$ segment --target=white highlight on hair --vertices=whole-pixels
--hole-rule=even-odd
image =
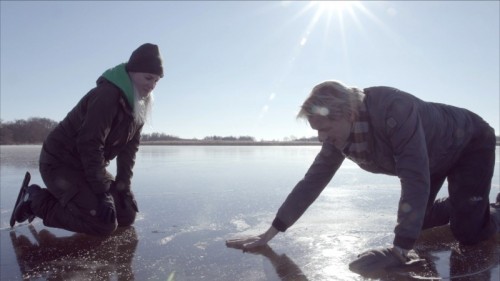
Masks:
[[[154,99],[153,92],[150,93],[147,97],[143,98],[140,95],[136,89],[134,87],[134,119],[137,124],[144,124],[149,121],[150,121],[151,117],[152,107]]]
[[[312,114],[320,115],[325,117],[329,115],[330,112],[328,108],[323,106],[313,106],[311,110]]]

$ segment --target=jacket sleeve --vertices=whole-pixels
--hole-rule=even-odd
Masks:
[[[123,150],[118,154],[117,159],[117,172],[116,181],[123,185],[126,190],[130,189],[131,181],[133,174],[133,168],[135,164],[135,159],[138,149],[140,142],[142,127],[142,125],[137,131],[133,137],[127,144]]]
[[[111,183],[110,179],[107,175],[106,168],[106,163],[104,153],[105,141],[110,130],[114,118],[118,109],[117,95],[110,92],[105,88],[96,88],[94,93],[90,95],[86,103],[85,115],[78,133],[76,143],[77,149],[80,156],[87,180],[91,188],[94,193],[100,193],[107,192]]]
[[[386,131],[393,150],[393,155],[395,163],[396,173],[400,180],[401,186],[401,195],[398,208],[397,220],[397,224],[395,228],[395,234],[394,245],[407,249],[411,249],[420,233],[427,205],[428,198],[430,191],[430,177],[428,156],[425,135],[421,120],[418,111],[418,105],[413,100],[402,97],[394,99],[388,108],[385,121]]]
[[[296,222],[320,194],[330,181],[342,163],[345,158],[338,149],[337,149],[330,144],[325,143],[302,180],[298,182],[279,209],[275,218],[272,224],[276,229],[283,232]]]

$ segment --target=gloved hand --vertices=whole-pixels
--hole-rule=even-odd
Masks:
[[[137,212],[139,212],[137,203],[135,199],[135,197],[132,191],[130,190],[124,190],[122,191],[118,191],[117,194],[117,204],[120,204],[120,208],[130,209],[131,208]]]
[[[103,222],[108,223],[112,223],[115,219],[116,221],[116,213],[115,206],[113,198],[110,193],[106,192],[98,194],[97,193],[98,203],[98,207],[97,214],[96,214]]]
[[[356,260],[352,261],[349,265],[349,269],[354,272],[362,274],[367,274],[376,271],[385,269],[390,267],[403,266],[416,265],[426,261],[419,258],[417,254],[413,250],[406,256],[402,255],[397,249],[393,248],[385,248],[383,249],[378,249],[370,250],[360,254]]]
[[[112,190],[118,205],[117,207],[120,209],[132,209],[136,212],[139,212],[137,203],[135,199],[135,197],[132,191],[131,190],[130,185],[125,184],[121,181],[113,181],[110,190]]]

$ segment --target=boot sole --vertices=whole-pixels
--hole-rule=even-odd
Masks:
[[[22,199],[27,191],[27,189],[31,176],[29,172],[26,172],[25,176],[20,189],[12,214],[10,220],[10,225],[12,229],[15,224],[16,220],[15,221],[15,216],[16,210]],[[31,220],[29,220],[30,223],[33,220],[32,217]]]

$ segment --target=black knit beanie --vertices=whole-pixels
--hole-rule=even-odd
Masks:
[[[126,65],[126,70],[129,72],[139,72],[155,74],[163,78],[163,74],[162,59],[159,50],[158,46],[150,43],[145,43],[136,49],[131,55]]]

